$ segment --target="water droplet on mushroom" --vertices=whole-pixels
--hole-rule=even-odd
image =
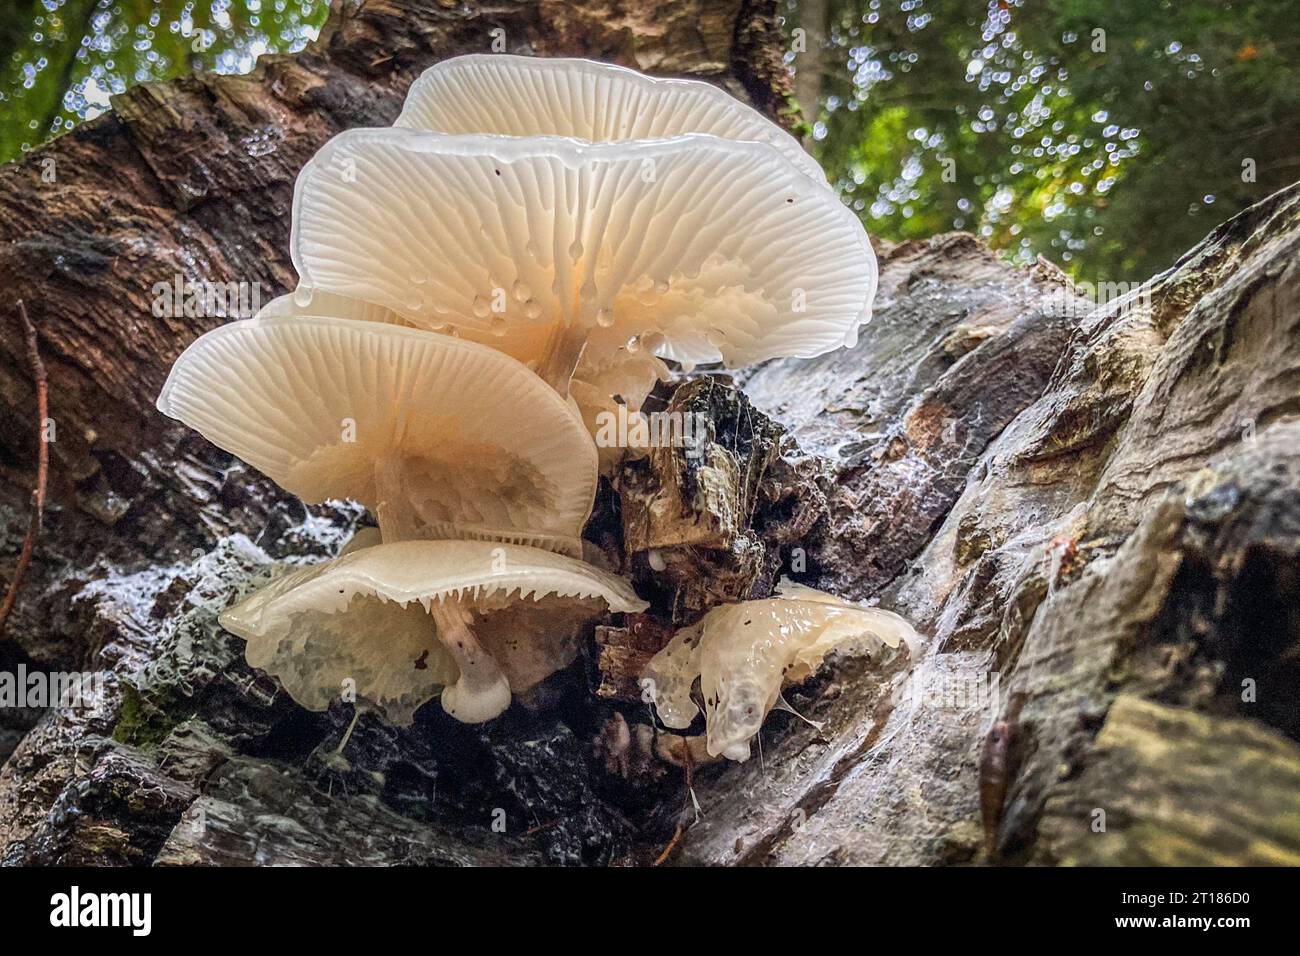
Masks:
[[[493,336],[498,337],[502,337],[506,334],[507,328],[507,321],[505,317],[501,315],[495,315],[490,322],[490,331]]]
[[[596,324],[603,328],[610,328],[614,323],[614,313],[612,309],[608,308],[600,308],[596,315]]]
[[[424,285],[428,280],[428,275],[421,272],[411,273],[410,280],[413,285]]]
[[[485,297],[480,294],[475,296],[473,303],[473,311],[475,316],[479,318],[485,318],[490,314],[491,310],[490,303]]]
[[[512,289],[512,293],[516,300],[520,302],[524,302],[531,299],[531,290],[527,284],[520,280],[516,280],[513,284]]]
[[[530,319],[538,319],[541,315],[543,310],[541,304],[535,300],[529,299],[524,305],[524,311],[526,316]]]
[[[300,285],[295,291],[293,295],[293,299],[296,305],[300,307],[306,307],[310,305],[314,296],[314,289],[309,285]]]
[[[574,240],[568,248],[568,253],[570,257],[576,260],[582,256],[584,251],[583,244],[578,240]]]
[[[647,560],[651,569],[657,572],[665,571],[667,565],[663,555],[659,549],[650,549],[647,553]]]
[[[712,346],[716,348],[722,345],[726,338],[724,332],[719,329],[715,328],[708,331],[705,336],[707,342]]]
[[[625,347],[627,352],[631,353],[635,353],[639,351],[641,347],[641,341],[639,336],[633,336],[628,341]]]
[[[656,280],[654,284],[654,290],[659,294],[666,294],[669,290],[669,282],[666,280],[660,279],[662,280]]]

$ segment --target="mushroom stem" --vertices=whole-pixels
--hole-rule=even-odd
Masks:
[[[381,539],[385,542],[413,540],[425,537],[420,532],[421,522],[409,496],[404,487],[404,461],[400,455],[385,455],[376,459],[374,465],[375,497],[375,519],[380,529]]]
[[[461,674],[456,683],[445,687],[441,696],[442,706],[448,714],[465,723],[482,723],[501,714],[510,704],[511,692],[508,682],[494,658],[481,647],[470,629],[472,618],[468,609],[450,597],[432,601],[429,612],[434,621],[439,638],[454,658]]]
[[[561,323],[553,332],[537,368],[537,374],[561,395],[567,397],[571,379],[580,361],[588,339],[589,329],[582,325]]]

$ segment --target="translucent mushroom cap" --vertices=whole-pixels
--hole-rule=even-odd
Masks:
[[[637,366],[634,383],[644,383],[649,353],[688,361],[717,360],[735,367],[779,356],[813,356],[855,341],[858,327],[869,318],[877,267],[866,235],[856,216],[773,145],[694,134],[669,139],[589,143],[547,136],[519,138],[384,129],[347,131],[330,141],[303,169],[295,190],[292,256],[301,278],[299,303],[320,291],[388,308],[410,325],[444,331],[489,344],[531,365],[562,394],[580,361],[597,374],[621,363]]]
[[[619,66],[584,59],[531,57],[497,54],[470,54],[442,61],[427,69],[412,85],[395,126],[452,134],[484,133],[511,136],[564,136],[591,142],[669,138],[698,132],[726,139],[767,143],[781,152],[789,162],[814,181],[825,184],[824,172],[791,135],[750,107],[709,83],[692,80],[656,78]]]
[[[603,362],[580,361],[570,383],[569,394],[590,434],[597,437],[601,432],[603,413],[613,416],[609,421],[618,422],[619,405],[634,411],[640,409],[658,381],[667,377],[667,366],[647,349],[633,355],[624,354]],[[306,305],[300,304],[294,294],[284,294],[266,303],[258,313],[258,318],[305,316],[325,316],[344,319],[385,323],[414,327],[410,321],[394,310],[346,296],[325,292],[315,292]],[[607,472],[621,460],[628,449],[614,445],[599,444],[598,450],[602,471]],[[526,359],[535,359],[539,347],[535,342],[505,343],[519,346],[502,351],[519,353]],[[494,339],[491,344],[500,346],[500,340]]]
[[[492,349],[461,340],[393,325],[319,317],[254,319],[227,324],[200,337],[178,358],[158,399],[158,408],[250,464],[308,503],[352,497],[375,513],[386,538],[475,538],[531,544],[575,555],[582,553],[579,536],[594,500],[598,460],[593,442],[573,408],[518,362]]]
[[[582,626],[605,611],[639,611],[647,607],[623,580],[577,560],[539,549],[475,541],[409,541],[362,548],[325,563],[287,573],[220,615],[221,625],[247,642],[247,662],[277,677],[294,700],[310,710],[323,710],[350,688],[400,726],[410,723],[415,710],[459,677],[456,661],[440,640],[433,614],[445,603],[467,610],[476,639],[496,660],[514,692],[525,690],[574,659]]]
[[[921,639],[904,619],[886,610],[860,607],[811,588],[783,580],[775,597],[715,607],[693,626],[680,630],[665,648],[653,657],[646,671],[654,697],[656,712],[667,726],[684,730],[701,711],[691,693],[697,677],[704,702],[708,753],[736,760],[748,759],[750,741],[777,700],[784,682],[799,682],[812,674],[831,650],[854,654],[871,654],[906,643],[915,655]]]

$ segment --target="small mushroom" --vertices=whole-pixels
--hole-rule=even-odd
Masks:
[[[725,139],[762,142],[771,145],[812,180],[825,185],[825,173],[794,137],[752,108],[709,83],[691,80],[652,77],[620,66],[577,58],[543,58],[498,54],[469,54],[445,60],[427,68],[411,86],[395,126],[453,134],[482,133],[511,136],[561,136],[592,142],[667,138],[699,132]]]
[[[364,547],[329,562],[287,573],[220,615],[221,625],[247,642],[247,662],[277,677],[294,700],[310,710],[323,710],[350,689],[399,725],[410,724],[415,710],[441,690],[444,710],[463,722],[476,723],[494,718],[509,705],[511,694],[524,691],[575,659],[584,625],[607,611],[642,611],[647,606],[621,579],[574,559],[539,549],[477,541],[409,541]]]
[[[783,580],[775,597],[715,607],[692,626],[679,630],[670,643],[650,660],[645,676],[659,717],[668,728],[687,729],[701,710],[691,695],[697,677],[704,704],[708,753],[742,761],[750,756],[750,742],[777,701],[784,683],[798,683],[811,675],[832,650],[853,654],[873,654],[886,646],[893,648],[905,642],[915,658],[921,639],[904,619],[888,611],[850,604],[824,592]]]
[[[392,310],[408,325],[441,330],[490,345],[530,365],[563,396],[577,372],[624,396],[647,392],[664,369],[658,358],[721,361],[732,367],[781,356],[813,356],[855,341],[858,326],[869,318],[877,265],[862,224],[823,183],[815,182],[774,145],[694,133],[669,139],[587,143],[567,138],[445,134],[406,129],[349,130],[330,141],[303,169],[295,190],[292,253],[301,281],[294,298],[305,310],[320,292]]]
[[[580,533],[594,501],[598,466],[595,446],[575,411],[524,366],[491,348],[437,334],[385,324],[318,317],[274,318],[233,322],[203,335],[178,358],[157,402],[160,411],[197,429],[209,440],[243,459],[307,502],[350,497],[364,504],[376,517],[385,541],[431,538],[474,538],[539,546],[576,556],[581,554]]]

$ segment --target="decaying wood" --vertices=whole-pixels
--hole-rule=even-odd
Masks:
[[[650,659],[668,643],[674,630],[647,615],[629,614],[623,627],[599,626],[595,630],[596,663],[600,676],[600,683],[596,690],[597,695],[603,698],[631,703],[641,702],[645,697],[640,681]]]
[[[1139,295],[1097,309],[1029,319],[1048,302],[1031,287],[1060,281],[1048,272],[985,284],[993,259],[965,237],[902,245],[883,257],[883,306],[857,352],[761,368],[745,384],[756,405],[787,423],[803,446],[821,451],[870,428],[864,446],[841,446],[829,533],[814,540],[823,585],[851,596],[882,596],[930,634],[929,651],[910,675],[842,673],[808,711],[826,729],[774,728],[765,745],[766,770],[742,765],[697,788],[706,813],[686,843],[688,861],[718,863],[1156,862],[1300,861],[1300,831],[1278,790],[1300,765],[1295,699],[1300,511],[1300,190],[1298,186],[1277,194],[1221,227]],[[990,857],[983,854],[978,772],[982,744],[994,722],[1011,719],[1010,702],[1019,709],[1017,755]],[[956,360],[947,345],[964,327],[985,330]],[[1177,741],[1177,758],[1150,745],[1163,725]],[[1241,751],[1228,760],[1213,737],[1220,725]],[[922,429],[938,406],[956,426]],[[918,524],[933,507],[943,516],[927,533]],[[1067,574],[1062,571],[1062,542],[1076,542]],[[1194,785],[1178,776],[1175,766],[1197,767]],[[1106,811],[1105,831],[1093,831],[1096,810]],[[1184,785],[1194,809],[1179,806]]]
[[[646,457],[626,463],[618,480],[624,561],[644,589],[664,593],[672,608],[672,623],[689,623],[714,604],[769,595],[781,567],[791,559],[786,548],[806,534],[827,510],[817,463],[800,455],[778,423],[755,409],[740,390],[716,377],[704,376],[677,386],[661,407],[653,394],[646,410],[702,423],[690,442],[654,446]]]
[[[339,7],[319,44],[299,57],[266,57],[250,77],[199,77],[128,91],[110,112],[0,173],[0,279],[32,303],[58,424],[45,529],[0,659],[102,674],[84,706],[21,716],[1,709],[0,860],[10,863],[816,863],[1300,863],[1295,795],[1300,762],[1300,298],[1300,185],[1275,195],[1218,229],[1140,294],[1094,309],[1053,266],[1014,269],[966,234],[878,247],[882,274],[875,315],[855,348],[808,360],[771,362],[728,379],[702,375],[655,396],[667,407],[704,414],[709,437],[698,459],[660,448],[603,488],[590,537],[653,603],[649,619],[603,627],[578,663],[489,725],[464,726],[427,706],[410,729],[394,728],[344,707],[310,715],[243,661],[241,644],[217,626],[215,613],[282,559],[331,554],[348,535],[354,512],[300,508],[255,474],[154,414],[151,401],[176,353],[221,317],[151,315],[151,284],[183,278],[261,282],[265,298],[288,287],[288,201],[296,170],[337,129],[391,121],[412,77],[436,58],[485,48],[499,26],[513,51],[602,57],[656,72],[709,77],[775,114],[786,92],[772,4],[690,0],[633,8],[608,0],[430,8],[378,0]],[[655,732],[636,674],[669,630],[719,601],[767,594],[780,574],[906,613],[930,639],[918,660],[838,660],[786,696],[821,729],[774,712],[760,735],[762,760],[701,764],[700,737]],[[32,480],[30,369],[21,335],[0,327],[0,498],[15,558]]]

